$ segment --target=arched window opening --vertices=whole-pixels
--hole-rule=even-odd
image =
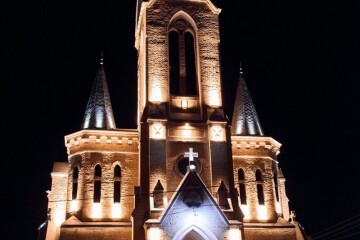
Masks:
[[[195,40],[194,33],[195,31],[193,27],[188,21],[183,18],[177,18],[170,23],[169,28],[168,40],[169,60],[170,93],[170,94],[174,95],[187,96],[194,96],[198,95],[197,82],[196,59],[196,55]]]
[[[99,203],[101,198],[101,180],[102,170],[100,165],[96,165],[94,175],[94,194],[93,199],[94,203]]]
[[[263,186],[263,180],[261,171],[258,168],[256,171],[256,177],[257,193],[258,201],[259,205],[265,205],[264,193]]]
[[[119,203],[121,198],[121,169],[119,165],[116,165],[114,169],[114,192],[113,199],[114,203]]]
[[[192,230],[182,239],[185,240],[190,240],[195,239],[202,240],[204,239],[199,233],[194,230]]]
[[[279,201],[279,194],[278,183],[278,179],[277,174],[278,173],[274,172],[274,181],[275,191],[276,201]]]
[[[78,167],[75,167],[73,170],[72,187],[72,200],[73,200],[77,199],[78,185],[78,178],[79,172]]]
[[[170,93],[172,94],[179,95],[180,93],[180,88],[179,83],[180,83],[179,79],[180,75],[179,68],[179,34],[175,31],[170,31],[169,36],[169,55],[170,85]]]
[[[242,205],[246,205],[247,203],[246,189],[245,182],[245,177],[244,170],[240,168],[238,171],[238,177],[239,187],[240,201]]]
[[[262,181],[262,174],[260,170],[258,168],[256,171],[256,181]]]
[[[185,47],[185,53],[186,73],[186,95],[197,95],[196,73],[195,56],[195,50],[194,39],[193,35],[189,32],[184,33]]]

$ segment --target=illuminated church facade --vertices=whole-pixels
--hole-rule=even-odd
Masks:
[[[223,111],[219,47],[219,30],[218,17],[220,10],[209,0],[139,0],[137,8],[135,46],[138,52],[138,129],[122,129],[116,128],[102,60],[101,61],[80,131],[64,136],[68,155],[68,162],[54,163],[51,189],[48,193],[48,219],[39,229],[39,239],[54,240],[123,239],[127,240],[188,239],[302,240],[306,238],[294,215],[290,213],[285,188],[285,179],[278,165],[277,157],[281,144],[272,138],[264,135],[253,103],[241,72],[238,85],[232,121],[227,120]]]

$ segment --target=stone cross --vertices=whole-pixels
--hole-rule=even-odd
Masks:
[[[188,157],[189,159],[189,161],[194,161],[194,157],[198,157],[198,152],[193,152],[193,148],[189,148],[189,152],[185,152],[184,157]]]
[[[195,169],[195,164],[193,163],[194,159],[194,157],[198,157],[198,152],[193,152],[193,148],[189,148],[189,152],[185,152],[184,157],[188,157],[189,159],[189,164],[190,170],[194,171]]]

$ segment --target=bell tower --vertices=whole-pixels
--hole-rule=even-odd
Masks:
[[[196,1],[180,1],[174,2],[162,0],[160,1],[148,1],[138,4],[138,11],[136,33],[136,47],[138,51],[138,76],[139,82],[138,87],[139,101],[138,112],[139,120],[143,115],[145,107],[150,104],[166,105],[167,117],[171,119],[194,120],[205,120],[207,108],[222,108],[221,83],[219,56],[219,36],[218,15],[221,11],[208,0]],[[164,9],[163,4],[169,8]]]
[[[149,193],[150,197],[142,200],[146,209],[144,210],[150,219],[158,218],[165,208],[156,206],[166,206],[186,174],[190,165],[188,152],[191,148],[196,155],[193,160],[193,169],[199,176],[221,208],[227,211],[231,219],[241,219],[241,213],[235,192],[231,159],[231,150],[226,142],[230,139],[230,131],[223,114],[219,47],[220,43],[218,17],[221,10],[213,5],[210,0],[179,1],[163,0],[151,0],[149,1],[138,1],[138,12],[136,20],[136,41],[135,45],[138,52],[138,125],[141,137],[140,152],[140,188],[142,193]]]

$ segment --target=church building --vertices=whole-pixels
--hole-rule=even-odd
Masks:
[[[306,236],[301,226],[297,223],[294,212],[290,213],[285,188],[285,180],[277,159],[281,144],[263,132],[241,69],[239,78],[232,120],[228,121],[223,109],[219,48],[219,15],[221,11],[209,0],[138,0],[136,17],[135,46],[138,52],[138,72],[137,129],[122,129],[116,127],[102,59],[101,60],[80,130],[64,137],[68,158],[68,162],[55,162],[51,173],[52,183],[48,196],[48,219],[39,229],[39,239],[54,240],[87,240],[91,239],[108,240],[189,240],[193,239],[214,240],[222,239],[241,240],[305,240]]]

